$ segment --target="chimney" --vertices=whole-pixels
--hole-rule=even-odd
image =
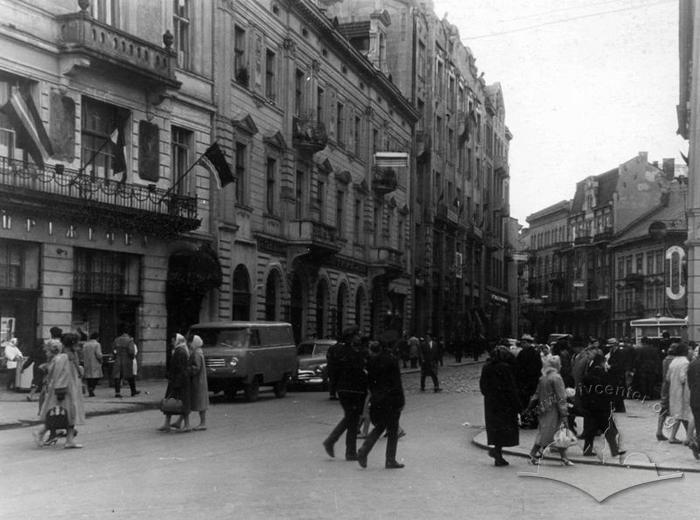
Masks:
[[[642,151],[638,153],[638,157],[645,163],[649,162],[648,161],[648,152],[644,151]]]
[[[675,170],[675,158],[664,158],[662,161],[662,169],[665,175],[668,180],[672,180],[674,178]]]

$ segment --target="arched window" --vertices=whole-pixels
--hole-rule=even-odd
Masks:
[[[325,336],[327,316],[328,298],[328,284],[324,278],[317,283],[316,304],[316,338],[324,338]]]
[[[250,288],[250,282],[248,272],[245,266],[239,265],[235,270],[233,276],[233,290],[232,313],[232,320],[250,321],[250,303],[251,299]]]
[[[265,320],[270,321],[277,321],[279,318],[279,304],[278,300],[279,290],[279,273],[275,270],[269,273],[266,284],[265,293]]]
[[[364,331],[364,326],[363,319],[364,315],[365,297],[364,291],[361,287],[356,293],[355,304],[355,322],[359,327],[361,331]]]

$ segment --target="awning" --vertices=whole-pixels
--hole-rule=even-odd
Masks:
[[[43,168],[46,162],[53,153],[51,143],[35,105],[31,97],[23,95],[19,87],[12,87],[9,101],[2,109],[13,122],[17,135],[17,145],[29,152],[36,164]]]
[[[374,156],[376,166],[382,168],[393,168],[408,167],[409,163],[409,154],[405,152],[376,152]]]

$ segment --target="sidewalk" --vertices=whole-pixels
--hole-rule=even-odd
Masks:
[[[96,397],[85,397],[85,408],[87,417],[135,411],[139,409],[157,407],[164,395],[167,384],[166,380],[137,380],[137,389],[141,393],[131,398],[128,385],[121,390],[122,398],[114,398],[114,388],[109,387],[107,382],[103,378],[95,391]],[[0,430],[39,424],[38,409],[38,394],[33,402],[26,401],[29,393],[25,391],[16,392],[7,390],[3,386],[0,390]]]
[[[656,441],[657,413],[658,401],[645,401],[625,400],[626,413],[615,413],[615,419],[620,435],[620,447],[627,452],[622,458],[613,458],[602,436],[596,438],[593,449],[601,456],[584,457],[582,453],[583,440],[568,450],[567,455],[575,464],[588,464],[667,471],[700,472],[700,461],[695,460],[690,449],[682,444],[670,444],[665,441]],[[503,449],[504,454],[527,457],[533,444],[537,430],[526,430],[520,429],[520,446]],[[473,438],[472,443],[484,449],[488,449],[486,432],[482,431]],[[546,454],[543,464],[548,465],[554,464],[560,457]],[[682,425],[679,430],[678,439],[685,439],[685,432]],[[578,433],[582,432],[582,418],[577,418]],[[668,437],[668,430],[664,430],[664,434]]]

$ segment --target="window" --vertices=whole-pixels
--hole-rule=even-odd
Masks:
[[[20,245],[2,240],[0,243],[0,287],[9,288],[18,288],[23,287],[22,273],[23,257],[23,250]]]
[[[373,209],[373,219],[374,231],[371,236],[372,238],[372,246],[377,247],[379,243],[379,234],[380,232],[382,219],[381,218],[381,207],[376,203]]]
[[[114,169],[121,160],[115,161],[116,146],[109,138],[117,127],[122,133],[124,130],[126,117],[121,113],[117,107],[88,99],[84,97],[81,114],[81,164],[93,179],[98,177],[103,178],[111,178]]]
[[[304,75],[303,71],[296,69],[295,76],[295,91],[294,112],[295,117],[301,117],[303,108],[303,97]]]
[[[438,150],[444,145],[443,141],[443,137],[442,118],[436,115],[435,128],[435,143]]]
[[[345,122],[344,104],[339,102],[336,107],[336,120],[337,130],[336,134],[337,142],[340,146],[344,146],[345,128],[344,122]]]
[[[343,233],[344,206],[345,202],[345,195],[342,190],[338,190],[336,196],[336,220],[335,224],[338,235],[342,237]]]
[[[172,127],[171,158],[172,184],[174,192],[180,195],[186,195],[189,191],[190,183],[188,178],[183,177],[191,164],[191,160],[192,132],[176,127]],[[193,174],[190,178],[194,178]]]
[[[190,0],[174,0],[173,14],[174,42],[174,47],[177,54],[178,61],[178,65],[183,68],[190,68]]]
[[[249,275],[247,270],[244,265],[239,265],[234,271],[232,283],[232,319],[246,321],[250,320],[250,305],[251,299]],[[251,336],[251,344],[258,344],[253,342],[253,338]]]
[[[362,234],[361,228],[362,220],[362,203],[361,199],[355,199],[354,208],[354,222],[353,226],[354,242],[356,243],[360,243]]]
[[[319,179],[317,189],[318,191],[317,195],[317,199],[319,210],[320,221],[324,223],[325,217],[325,205],[326,183]]]
[[[426,59],[425,61],[426,53],[426,47],[423,41],[419,40],[418,47],[418,70],[417,72],[419,77],[421,78],[425,77],[426,65]]]
[[[117,27],[119,16],[118,17],[119,9],[119,0],[93,0],[90,5],[90,13],[93,18],[103,23]],[[176,8],[174,12],[178,12]]]
[[[398,221],[397,238],[397,246],[399,251],[403,251],[405,243],[404,242],[404,235],[405,221],[404,217],[399,217]]]
[[[316,118],[318,122],[325,122],[325,113],[324,109],[325,97],[325,92],[323,88],[319,87],[317,89],[317,99],[316,114]]]
[[[246,59],[246,46],[245,44],[246,34],[245,30],[238,26],[235,26],[234,31],[234,68],[235,80],[240,84],[246,87],[248,86],[249,76]]]
[[[444,66],[442,61],[438,60],[436,70],[436,83],[435,81],[436,97],[441,100],[443,94],[444,78]]]
[[[354,126],[353,130],[354,142],[354,146],[355,148],[354,153],[358,156],[360,155],[361,147],[360,138],[361,124],[361,120],[359,116],[354,116]]]
[[[246,175],[246,157],[247,147],[244,143],[237,142],[235,147],[236,153],[235,159],[236,191],[236,201],[240,204],[244,204],[246,200],[245,199],[246,187],[247,182]]]
[[[372,131],[372,150],[373,154],[376,154],[378,150],[379,136],[379,131],[377,128],[373,128]]]
[[[641,274],[643,273],[643,253],[642,255],[641,253],[636,255],[635,260],[636,273]]]
[[[276,178],[276,165],[277,161],[273,158],[268,158],[266,166],[266,212],[271,215],[275,215]]]
[[[276,73],[276,54],[268,49],[266,52],[266,82],[265,86],[266,92],[266,98],[273,103],[276,101],[277,94]]]
[[[303,170],[297,170],[296,177],[296,197],[295,216],[297,220],[303,218],[304,199],[305,173]]]
[[[76,248],[74,263],[74,280],[73,291],[82,293],[122,295],[139,295],[140,265],[140,258],[135,255],[122,254],[111,252]]]

